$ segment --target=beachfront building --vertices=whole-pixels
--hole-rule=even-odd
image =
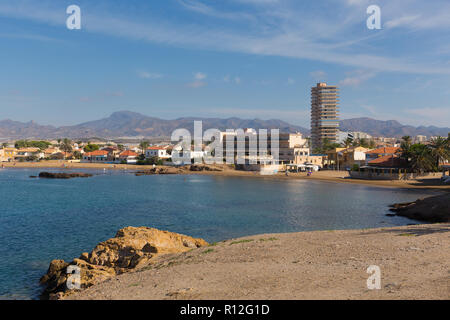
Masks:
[[[16,153],[17,155],[17,149],[15,148],[11,148],[7,147],[0,150],[0,162],[8,162],[14,160]]]
[[[43,159],[45,156],[44,152],[42,152],[39,148],[35,147],[27,147],[29,148],[24,148],[18,149],[14,157],[15,160],[22,161],[26,160],[30,158],[34,157],[38,159]]]
[[[108,151],[104,150],[95,150],[97,151],[90,152],[83,154],[83,156],[81,162],[84,163],[103,163],[108,162]]]
[[[119,163],[123,163],[124,162],[128,164],[135,164],[139,155],[139,154],[131,150],[125,150],[119,154],[118,161]]]
[[[363,147],[350,147],[348,148],[336,148],[327,152],[327,167],[331,169],[344,170],[350,169],[356,165],[360,166],[364,166],[366,163],[366,153],[370,150]]]
[[[366,152],[366,164],[367,164],[373,160],[384,157],[389,156],[393,156],[401,152],[399,147],[383,147],[372,150]]]
[[[145,152],[145,157],[147,158],[151,158],[155,157],[162,160],[171,158],[171,154],[170,156],[167,152],[167,147],[157,146],[151,146],[150,148],[149,146]]]
[[[339,90],[337,86],[330,86],[325,83],[318,83],[316,86],[311,88],[311,142],[312,151],[322,147],[324,139],[328,139],[331,143],[335,143],[338,139],[339,119],[338,109],[339,99]]]

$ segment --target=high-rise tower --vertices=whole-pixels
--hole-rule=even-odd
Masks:
[[[339,96],[339,90],[337,86],[330,86],[325,83],[318,83],[317,86],[311,88],[311,145],[313,151],[323,146],[323,139],[327,139],[333,143],[337,141],[337,137],[339,126],[339,116],[338,112]]]

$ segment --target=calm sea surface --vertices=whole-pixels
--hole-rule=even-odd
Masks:
[[[255,234],[319,230],[380,227],[406,225],[415,221],[399,217],[385,217],[389,204],[414,200],[425,193],[401,190],[314,181],[281,181],[266,179],[191,175],[161,175],[136,177],[132,173],[92,171],[95,177],[84,179],[56,180],[30,179],[29,175],[36,175],[43,170],[27,169],[0,169],[0,299],[36,299],[40,291],[38,280],[46,271],[50,261],[56,258],[70,261],[84,252],[91,251],[96,244],[114,236],[118,229],[128,226],[149,226],[215,241]]]

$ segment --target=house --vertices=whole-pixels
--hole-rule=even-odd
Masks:
[[[401,152],[401,148],[397,147],[383,147],[372,150],[366,152],[366,164],[378,158],[386,156],[392,156]]]
[[[58,148],[48,148],[43,151],[44,153],[44,157],[47,158],[51,157],[51,156],[60,152],[60,149]]]
[[[0,162],[6,162],[14,160],[17,150],[16,148],[11,148],[7,147],[0,150]]]
[[[127,150],[120,153],[118,159],[119,163],[126,162],[127,164],[130,163],[136,163],[137,161],[138,153],[135,152],[131,150]]]
[[[374,167],[387,168],[406,168],[407,166],[407,162],[395,154],[391,154],[393,155],[386,155],[372,160],[368,162],[368,166]]]
[[[102,147],[101,151],[105,151],[108,152],[107,161],[114,162],[118,157],[121,151],[116,147],[110,146],[108,146],[103,148]]]
[[[104,150],[95,150],[97,151],[90,152],[83,154],[83,157],[81,161],[83,163],[103,163],[108,161],[108,151]]]
[[[329,168],[346,169],[350,169],[355,165],[362,166],[366,164],[366,153],[370,150],[363,147],[350,147],[348,148],[335,148],[335,150],[327,152],[328,156],[327,164]]]
[[[34,147],[30,147],[28,148],[24,148],[18,149],[14,157],[15,160],[24,160],[29,157],[36,157],[39,159],[41,159],[45,157],[45,154],[38,148]]]
[[[150,146],[152,147],[148,147],[145,152],[145,157],[148,158],[156,157],[159,159],[167,159],[171,158],[171,155],[167,154],[167,149],[166,147],[154,146]]]

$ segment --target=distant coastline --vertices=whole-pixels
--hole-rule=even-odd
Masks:
[[[260,175],[259,172],[235,170],[230,167],[224,165],[222,171],[190,171],[187,166],[179,167],[182,169],[176,174],[195,174],[238,177],[252,177],[266,179],[274,179],[293,180],[297,179],[326,181],[331,182],[357,184],[381,187],[409,189],[418,189],[450,191],[450,185],[442,185],[439,180],[442,174],[438,173],[432,174],[417,180],[402,181],[396,180],[371,180],[351,179],[346,171],[339,171],[327,170],[316,172],[309,176],[305,173],[290,173],[288,177],[283,173],[279,173],[275,175]],[[51,169],[70,170],[83,169],[106,170],[120,170],[130,172],[144,171],[153,169],[154,167],[150,165],[141,165],[143,166],[120,164],[86,163],[63,161],[54,160],[56,161],[26,162],[17,162],[1,163],[0,167],[20,169]],[[157,166],[163,168],[174,168],[165,166]]]

